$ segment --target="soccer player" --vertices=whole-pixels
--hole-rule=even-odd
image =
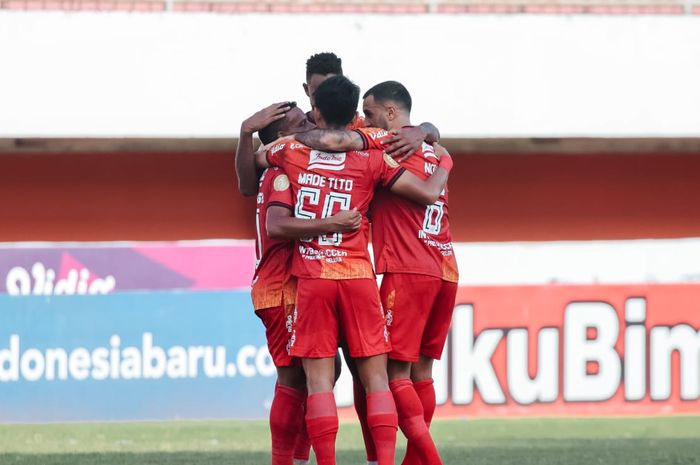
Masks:
[[[430,143],[439,141],[440,135],[439,131],[432,123],[426,122],[419,125],[394,129],[391,136],[383,140],[385,152],[393,157],[404,156],[421,149],[424,140]],[[342,61],[336,54],[329,52],[322,52],[310,56],[306,63],[306,80],[302,85],[305,92],[309,99],[312,109],[315,105],[314,96],[316,90],[327,78],[343,74]],[[365,119],[356,113],[356,115],[348,126],[348,129],[357,129],[365,126]],[[309,111],[306,117],[314,123],[313,111]]]
[[[301,357],[307,380],[308,391],[306,424],[319,465],[335,465],[335,439],[338,427],[337,411],[332,391],[334,380],[334,361],[339,335],[345,340],[356,363],[359,375],[366,392],[368,422],[377,452],[378,465],[393,464],[398,418],[386,371],[386,354],[391,350],[371,261],[368,254],[368,223],[364,218],[361,230],[347,234],[325,235],[298,241],[293,260],[292,273],[298,277],[297,300],[290,343],[290,355]],[[272,146],[267,154],[257,154],[259,166],[273,165],[283,167],[288,174],[296,200],[295,215],[300,218],[326,217],[336,211],[356,208],[365,215],[377,184],[426,205],[435,203],[444,187],[452,160],[443,149],[439,167],[425,182],[403,169],[390,157],[379,150],[339,153],[327,153],[316,151],[294,141],[280,141]],[[314,117],[319,126],[338,129],[345,128],[354,116],[359,98],[359,88],[343,76],[333,76],[320,85],[315,94]]]
[[[409,440],[407,454],[402,465],[435,464],[441,463],[428,429],[435,407],[435,397],[432,375],[433,360],[440,358],[449,328],[457,291],[458,273],[449,229],[447,188],[438,201],[426,207],[397,196],[385,189],[378,192],[371,209],[374,257],[377,272],[384,274],[380,293],[391,331],[392,348],[388,368],[391,388],[397,404],[401,429]],[[365,93],[363,104],[366,122],[375,128],[360,129],[354,132],[317,130],[294,136],[301,142],[320,150],[350,150],[382,147],[381,139],[388,136],[390,130],[410,125],[411,97],[406,88],[398,82],[388,81],[376,85]],[[425,143],[421,151],[401,164],[408,170],[424,180],[437,166],[438,160],[432,147]]]
[[[277,370],[278,377],[270,413],[270,425],[272,444],[272,465],[292,465],[293,459],[302,464],[309,459],[309,446],[304,426],[304,405],[306,397],[305,376],[298,360],[293,359],[287,352],[292,315],[296,294],[296,279],[289,273],[294,243],[291,239],[320,234],[349,232],[360,228],[362,216],[356,211],[342,211],[328,218],[314,219],[297,219],[292,214],[294,204],[288,178],[280,168],[271,167],[261,175],[257,197],[256,224],[256,267],[251,293],[254,309],[266,328],[266,335],[269,351]],[[241,130],[241,139],[249,134],[252,143],[252,134],[257,131],[263,143],[271,142],[281,135],[287,135],[292,131],[303,130],[307,125],[304,113],[287,103],[280,103],[263,109],[243,122]],[[279,118],[280,112],[285,112],[287,117]]]
[[[394,128],[391,135],[382,139],[384,151],[393,157],[405,157],[422,148],[424,141],[437,142],[440,136],[438,129],[432,124],[426,122],[416,126],[411,126]],[[335,53],[323,52],[312,55],[306,62],[306,81],[301,85],[309,99],[312,109],[315,105],[314,95],[317,89],[326,79],[338,75],[343,75],[342,61]],[[367,465],[376,465],[376,451],[366,419],[367,415],[367,409],[364,390],[360,381],[353,361],[348,355],[345,347],[343,353],[349,369],[353,377],[353,391],[354,405],[361,426],[367,459]],[[346,129],[358,129],[365,126],[365,120],[357,113]],[[313,111],[309,111],[306,116],[310,121],[315,123]],[[339,377],[340,370],[339,359],[337,359],[337,374]]]

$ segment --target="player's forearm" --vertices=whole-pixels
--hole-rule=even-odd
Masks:
[[[303,144],[316,150],[340,152],[354,150],[362,150],[364,147],[364,143],[360,135],[353,131],[349,131],[325,129],[315,129],[310,131],[296,134],[295,139]]]
[[[295,239],[326,234],[332,232],[332,223],[326,219],[303,219],[291,217],[280,217],[268,218],[266,228],[269,237],[273,239]]]
[[[431,205],[437,202],[447,183],[449,172],[442,167],[438,167],[430,177],[424,182],[424,192],[423,205]]]
[[[235,167],[238,180],[238,188],[242,195],[247,196],[254,196],[257,192],[257,180],[252,133],[241,130],[239,141],[235,157]]]
[[[428,144],[432,144],[436,142],[439,142],[440,138],[440,133],[437,127],[432,124],[433,123],[428,122],[424,122],[418,126],[426,133],[425,140]]]
[[[408,171],[404,171],[392,186],[391,191],[396,194],[400,195],[421,205],[432,205],[437,201],[446,185],[451,165],[451,160],[448,154],[445,158],[440,160],[440,164],[429,178],[424,181],[420,179],[412,173]]]

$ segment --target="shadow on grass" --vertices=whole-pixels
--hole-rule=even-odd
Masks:
[[[694,438],[672,439],[559,440],[543,438],[538,440],[505,442],[501,445],[450,444],[440,448],[445,465],[553,465],[557,464],[572,465],[671,465],[700,464],[700,441]],[[219,452],[172,452],[56,454],[0,454],[0,464],[5,465],[208,465],[266,465],[270,463],[270,453],[258,452],[223,451]],[[363,452],[357,449],[338,450],[338,465],[357,465],[364,462]],[[397,449],[396,464],[400,463],[404,453],[403,449]]]

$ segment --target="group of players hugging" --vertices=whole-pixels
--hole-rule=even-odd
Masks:
[[[235,162],[241,194],[257,197],[257,264],[251,292],[255,310],[265,327],[268,346],[278,374],[270,415],[273,465],[307,464],[312,446],[319,465],[334,465],[338,417],[333,388],[341,369],[337,348],[341,347],[354,380],[354,404],[361,423],[368,465],[394,465],[397,428],[409,439],[402,465],[436,465],[442,463],[429,429],[436,403],[432,375],[433,360],[440,359],[450,325],[457,290],[458,272],[449,229],[447,182],[453,159],[437,142],[440,134],[432,124],[410,125],[411,97],[404,85],[391,80],[376,85],[363,94],[363,118],[357,115],[360,88],[343,75],[340,59],[334,53],[319,53],[307,59],[305,88],[313,110],[305,114],[292,102],[275,103],[243,121]],[[255,151],[252,135],[256,132],[264,145]],[[374,268],[369,253],[370,223]],[[379,288],[374,272],[384,275]]]

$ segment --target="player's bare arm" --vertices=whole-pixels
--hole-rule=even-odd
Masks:
[[[269,237],[275,239],[295,239],[321,235],[338,232],[347,232],[356,230],[360,228],[362,224],[362,214],[356,209],[341,211],[330,217],[321,219],[302,219],[294,217],[290,209],[281,206],[271,205],[268,209],[266,217],[266,229]]]
[[[440,159],[439,164],[432,175],[427,180],[423,181],[412,173],[408,171],[403,172],[391,187],[392,192],[407,198],[419,204],[428,205],[434,204],[439,198],[447,183],[449,172],[452,167],[452,160],[448,152],[440,145],[434,144],[436,154]]]
[[[299,142],[309,147],[319,150],[333,152],[359,151],[364,149],[364,142],[361,135],[354,131],[345,130],[323,129],[316,129],[303,133],[296,134],[295,139]]]
[[[245,120],[241,124],[239,140],[235,158],[235,167],[238,179],[239,190],[243,196],[252,196],[257,194],[258,182],[254,157],[253,134],[276,120],[283,118],[291,108],[288,102],[279,102],[271,105],[257,112],[253,115]]]
[[[386,153],[402,162],[422,147],[423,142],[430,144],[437,143],[440,138],[440,132],[432,123],[426,122],[418,126],[406,127],[390,131],[392,135],[381,142],[385,147]]]

